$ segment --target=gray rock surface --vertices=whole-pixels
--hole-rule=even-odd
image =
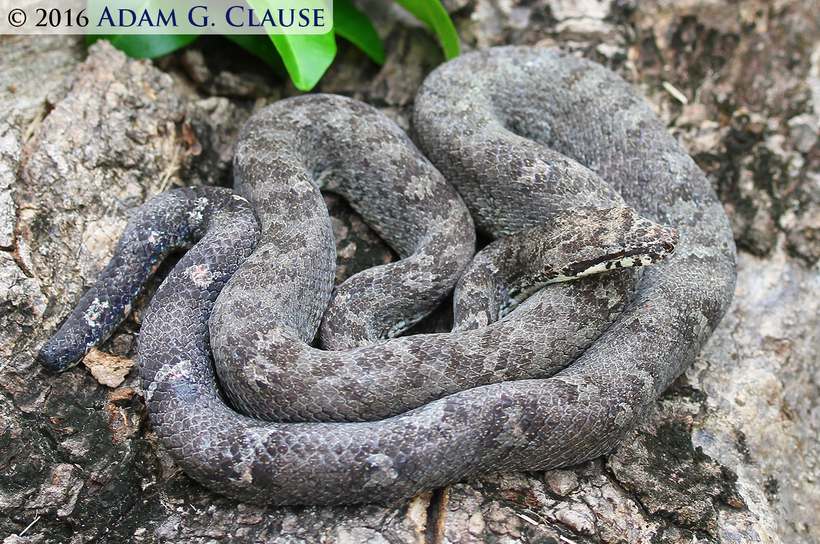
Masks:
[[[605,63],[638,85],[714,182],[729,215],[740,247],[738,288],[733,306],[694,366],[670,388],[635,435],[605,457],[570,469],[530,474],[508,474],[460,484],[401,504],[338,508],[264,508],[233,503],[194,484],[166,457],[149,428],[133,370],[115,390],[99,384],[83,366],[57,376],[41,370],[31,357],[105,262],[132,206],[165,187],[201,183],[229,183],[228,164],[234,135],[252,107],[248,95],[262,103],[294,92],[263,77],[249,80],[223,75],[230,68],[208,67],[221,78],[209,90],[238,98],[206,96],[191,83],[183,68],[201,62],[196,53],[182,53],[159,61],[170,77],[145,62],[130,61],[102,45],[87,60],[78,38],[0,38],[0,513],[0,536],[4,544],[31,542],[660,542],[820,542],[820,438],[820,331],[818,327],[820,234],[820,4],[817,0],[713,2],[708,0],[528,1],[448,0],[465,50],[505,43],[554,43]],[[376,3],[367,11],[376,18],[389,58],[381,70],[353,48],[344,47],[319,90],[357,97],[381,107],[406,127],[417,84],[442,59],[433,36],[388,4]],[[359,220],[343,212],[334,219],[346,272],[354,271],[360,258],[381,263],[391,253],[371,246],[372,235],[346,237],[364,230]],[[103,350],[116,355],[132,357],[143,300],[135,316]],[[212,41],[193,45],[207,64]],[[447,322],[446,315],[424,325],[427,331]]]

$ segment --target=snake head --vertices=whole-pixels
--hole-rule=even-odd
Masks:
[[[568,279],[577,278],[616,269],[646,266],[659,262],[672,254],[679,240],[679,235],[676,229],[662,225],[639,215],[633,208],[623,206],[606,209],[576,209],[563,212],[553,220],[553,228],[557,223],[563,232],[571,233],[562,243],[568,264],[561,270],[560,277]]]

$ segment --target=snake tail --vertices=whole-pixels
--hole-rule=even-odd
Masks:
[[[36,359],[45,367],[54,370],[64,370],[79,362],[91,348],[104,342],[129,314],[133,300],[141,294],[147,281],[161,261],[173,251],[188,248],[203,237],[215,219],[226,213],[237,219],[237,228],[259,232],[259,226],[248,203],[229,189],[210,187],[191,187],[168,191],[154,197],[135,210],[124,230],[109,263],[89,290],[83,296],[55,335],[40,348]]]

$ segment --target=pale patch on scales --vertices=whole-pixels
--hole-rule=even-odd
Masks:
[[[198,198],[195,202],[195,206],[188,212],[190,222],[198,223],[202,221],[204,214],[209,202],[206,198]]]
[[[110,307],[110,303],[107,300],[102,302],[99,298],[95,298],[84,313],[83,316],[87,323],[92,326],[98,325],[106,310]]]
[[[206,287],[213,282],[213,275],[208,264],[202,264],[189,267],[187,270],[188,275],[194,284],[198,287]]]

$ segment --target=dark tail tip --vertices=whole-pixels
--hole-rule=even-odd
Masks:
[[[84,352],[75,352],[71,349],[67,349],[59,343],[52,339],[43,346],[37,354],[36,359],[41,365],[50,370],[55,371],[65,370],[78,362],[85,354]]]

